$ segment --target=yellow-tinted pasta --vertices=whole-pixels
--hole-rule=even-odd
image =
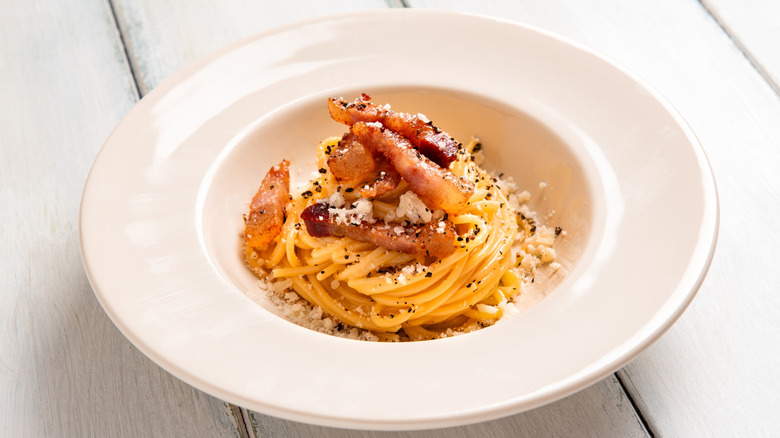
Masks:
[[[518,233],[518,215],[494,179],[475,164],[472,155],[476,139],[465,146],[463,155],[449,167],[452,172],[473,182],[476,188],[466,208],[457,215],[448,215],[459,233],[455,252],[439,260],[427,259],[423,256],[392,251],[345,237],[314,238],[308,235],[301,214],[306,207],[337,192],[342,193],[348,203],[359,197],[355,191],[347,193],[328,170],[327,161],[329,152],[337,146],[339,138],[328,138],[318,146],[317,161],[322,173],[299,194],[294,194],[287,208],[286,218],[281,234],[270,244],[262,248],[245,247],[245,257],[248,265],[258,276],[276,281],[290,280],[288,288],[345,325],[369,331],[383,340],[411,339],[416,340],[440,337],[453,332],[469,331],[492,323],[501,317],[505,304],[520,291],[521,281],[512,247]],[[397,189],[373,202],[373,217],[384,219],[395,213],[401,195],[410,189],[403,181]]]

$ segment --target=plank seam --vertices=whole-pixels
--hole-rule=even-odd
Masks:
[[[246,417],[244,408],[238,406],[231,403],[224,402],[226,406],[228,406],[232,416],[236,424],[237,430],[239,434],[239,438],[253,438],[255,433],[251,433],[246,422]]]
[[[131,75],[138,99],[140,100],[144,95],[140,81],[131,59],[124,33],[121,26],[120,27],[118,16],[114,5],[113,0],[107,0],[113,21],[115,27],[119,36],[121,46],[122,46],[123,57]]]
[[[642,413],[641,409],[635,401],[628,387],[620,376],[618,371],[613,374],[620,386],[621,386],[622,390],[637,416],[642,426],[650,437],[654,438],[655,434],[650,425]]]
[[[257,438],[254,427],[253,427],[251,419],[251,413],[246,409],[241,407],[240,410],[241,418],[243,425],[243,429],[245,433],[247,438]]]
[[[697,0],[706,13],[710,16],[734,45],[751,65],[768,84],[773,90],[775,94],[780,95],[780,84],[778,84],[773,80],[771,76],[761,65],[742,42],[730,31],[728,26],[722,21],[721,21],[716,13],[708,7],[706,3],[702,0]]]

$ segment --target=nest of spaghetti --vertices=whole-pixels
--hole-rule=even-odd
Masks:
[[[519,192],[514,182],[490,175],[481,168],[481,143],[473,138],[464,146],[422,115],[393,111],[389,105],[375,105],[365,93],[351,103],[339,97],[327,101],[331,117],[349,128],[343,136],[325,139],[316,147],[317,174],[305,186],[291,194],[287,159],[268,171],[245,216],[244,258],[283,315],[294,322],[325,333],[367,340],[396,341],[434,339],[468,332],[494,324],[503,317],[518,312],[512,303],[533,280],[537,267],[554,262],[554,242],[561,229],[542,226],[527,205],[529,193]]]

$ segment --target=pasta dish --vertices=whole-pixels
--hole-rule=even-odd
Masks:
[[[389,105],[376,105],[364,94],[353,102],[329,98],[328,108],[332,118],[348,127],[344,136],[324,139],[316,148],[317,175],[297,192],[291,193],[289,177],[290,162],[284,160],[270,169],[249,207],[244,234],[244,257],[249,268],[263,281],[274,302],[286,309],[284,313],[295,322],[321,331],[365,339],[390,341],[431,339],[472,331],[492,324],[511,311],[512,302],[533,279],[536,267],[554,261],[553,244],[561,229],[542,226],[527,206],[528,192],[519,193],[512,180],[491,175],[480,167],[482,144],[475,138],[462,145],[422,115],[393,111]]]

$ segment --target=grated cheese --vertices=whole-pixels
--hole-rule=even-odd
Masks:
[[[395,212],[396,219],[400,219],[405,217],[411,222],[415,224],[428,223],[433,219],[433,213],[427,207],[423,201],[412,191],[410,190],[399,197],[399,204]]]
[[[369,199],[363,198],[359,198],[353,202],[350,208],[339,208],[345,204],[344,199],[340,193],[336,193],[329,198],[326,202],[330,205],[328,209],[330,217],[334,217],[337,224],[349,224],[358,225],[362,222],[372,223],[377,222],[373,215],[373,204]],[[338,194],[341,197],[334,200],[341,202],[334,204],[330,204],[330,199]]]

